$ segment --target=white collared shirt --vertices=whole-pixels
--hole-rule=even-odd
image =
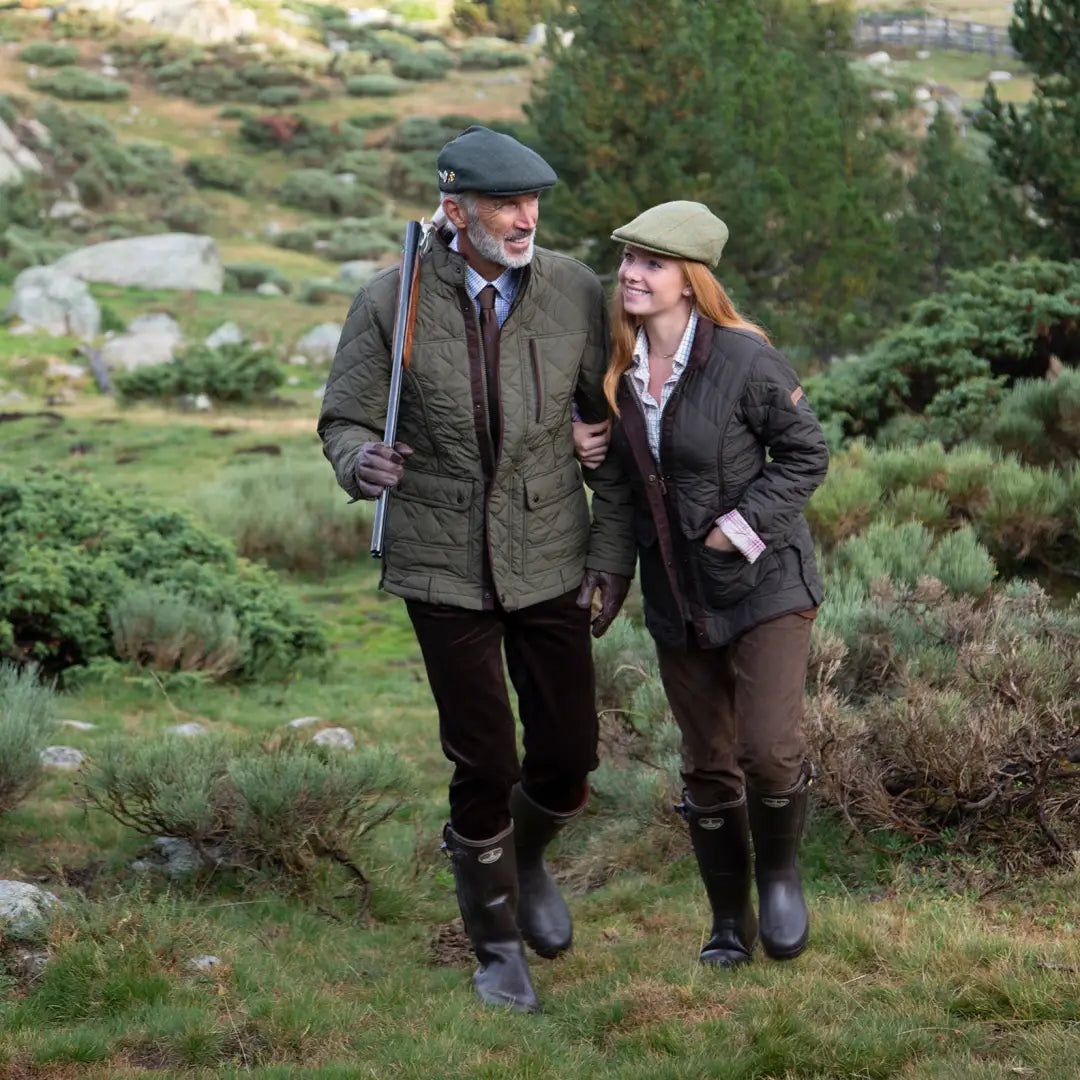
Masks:
[[[698,321],[697,311],[692,311],[682,338],[673,358],[672,373],[663,385],[659,403],[654,399],[649,390],[650,375],[648,339],[643,327],[639,329],[634,349],[633,362],[629,370],[632,383],[643,409],[650,450],[655,461],[660,462],[660,430],[663,410],[687,365]]]

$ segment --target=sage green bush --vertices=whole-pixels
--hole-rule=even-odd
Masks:
[[[205,394],[218,403],[247,404],[267,399],[285,380],[284,369],[270,351],[248,342],[241,342],[212,347],[200,344],[189,346],[170,363],[154,365],[116,374],[113,387],[120,402],[126,404],[146,400],[174,403],[183,396]]]
[[[45,41],[39,41],[27,44],[19,51],[19,59],[25,63],[38,65],[46,67],[60,67],[75,64],[78,59],[78,52],[74,46],[60,43]]]
[[[130,95],[130,86],[125,82],[95,75],[83,69],[72,67],[63,67],[50,74],[33,79],[32,85],[35,90],[43,91],[64,99],[82,101],[109,101],[125,99]]]
[[[291,172],[283,180],[279,189],[279,199],[284,204],[317,213],[338,216],[372,217],[380,214],[385,210],[386,198],[381,193],[360,183],[343,180],[323,169],[310,168]]]
[[[392,75],[373,73],[352,76],[346,79],[345,88],[347,94],[356,97],[388,97],[397,95],[409,89],[410,83],[406,80]]]
[[[277,268],[268,264],[249,262],[225,264],[225,290],[254,291],[261,283],[273,283],[284,292],[291,292],[292,284],[288,277]]]
[[[40,781],[42,773],[40,754],[47,744],[55,722],[55,693],[52,685],[41,681],[34,665],[17,666],[9,661],[0,661],[0,814],[10,810],[29,794]]]
[[[253,740],[207,734],[195,738],[115,739],[97,749],[83,784],[87,802],[148,837],[163,835],[189,841],[208,865],[263,872],[298,881],[311,874],[322,859],[346,866],[364,880],[356,861],[359,843],[403,803],[412,785],[406,764],[388,749],[363,747],[353,751],[330,750],[292,736],[262,746]]]
[[[185,168],[185,172],[197,186],[213,188],[243,193],[254,178],[254,171],[248,163],[238,158],[219,155],[198,155],[190,158]]]
[[[327,645],[319,625],[286,594],[271,571],[238,559],[231,544],[205,531],[184,514],[160,508],[140,497],[109,490],[82,476],[76,485],[67,474],[18,475],[0,468],[0,564],[6,568],[0,579],[0,657],[21,662],[37,660],[46,673],[61,672],[99,659],[116,658],[113,619],[125,596],[140,587],[158,589],[201,610],[234,617],[244,649],[230,674],[246,681],[287,679],[301,669],[321,663]]]
[[[201,517],[219,534],[231,537],[239,553],[247,558],[263,561],[275,569],[322,575],[365,556],[370,542],[373,503],[363,502],[350,505],[331,471],[322,459],[283,459],[236,462],[197,494],[196,507]]]

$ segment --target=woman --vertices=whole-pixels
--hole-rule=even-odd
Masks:
[[[824,437],[794,372],[760,328],[740,317],[712,272],[729,234],[725,224],[700,203],[679,201],[655,206],[612,234],[624,247],[613,304],[612,349],[604,388],[614,413],[613,450],[623,455],[633,478],[638,549],[646,625],[655,639],[664,688],[682,734],[683,813],[713,912],[712,932],[700,959],[725,968],[749,961],[758,932],[750,897],[751,835],[762,943],[767,955],[780,959],[797,956],[806,946],[809,923],[796,861],[806,813],[812,770],[805,758],[802,705],[812,621],[823,594],[803,507],[827,472],[828,454]],[[601,432],[581,430],[577,436],[593,450]]]

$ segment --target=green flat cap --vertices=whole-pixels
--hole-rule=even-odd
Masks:
[[[443,146],[437,158],[438,185],[441,192],[456,194],[470,191],[493,195],[518,195],[549,189],[557,182],[557,174],[540,155],[509,135],[498,133],[479,125],[474,125]]]
[[[616,229],[611,238],[659,254],[716,266],[729,235],[728,226],[702,203],[680,200],[659,204],[643,212],[627,224]]]

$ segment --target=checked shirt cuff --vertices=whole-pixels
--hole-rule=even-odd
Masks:
[[[765,544],[736,509],[716,518],[716,524],[721,530],[751,564],[765,551]]]

